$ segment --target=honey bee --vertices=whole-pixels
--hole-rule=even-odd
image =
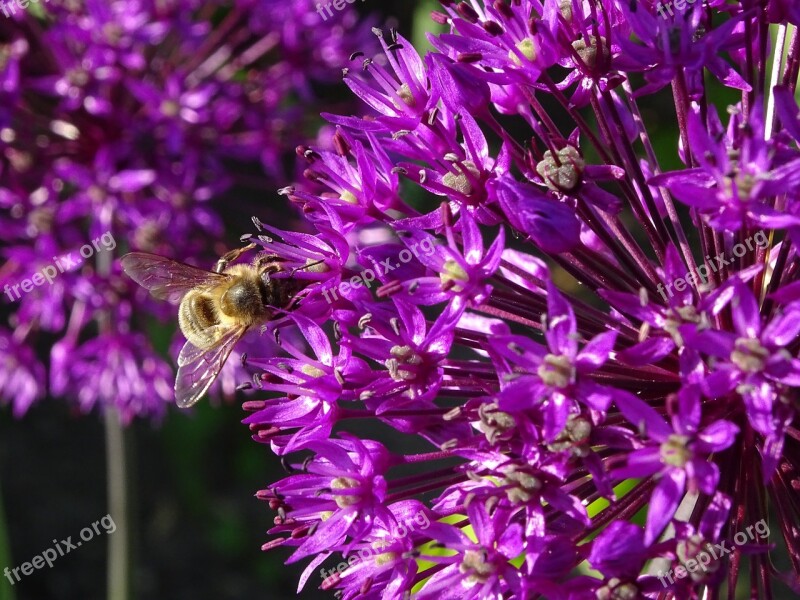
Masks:
[[[289,310],[296,301],[296,295],[303,287],[302,282],[292,279],[274,279],[268,275],[284,270],[276,255],[257,256],[251,264],[228,265],[257,244],[252,244],[229,252],[219,259],[212,272],[154,254],[135,252],[125,255],[121,260],[123,269],[132,279],[145,288],[156,298],[178,304],[179,327],[187,340],[178,357],[178,371],[175,384],[175,393],[178,406],[184,408],[192,406],[203,396],[215,380],[235,345],[250,328],[261,325],[274,318],[278,312]]]

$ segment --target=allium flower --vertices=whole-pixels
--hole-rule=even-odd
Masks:
[[[627,600],[735,597],[737,584],[753,598],[789,598],[800,593],[799,483],[800,463],[800,262],[797,255],[800,209],[800,109],[794,99],[800,67],[800,39],[794,2],[695,2],[668,10],[651,0],[522,0],[503,2],[443,0],[434,18],[451,32],[433,38],[434,52],[423,58],[395,31],[382,35],[384,56],[361,58],[344,75],[350,87],[374,112],[366,118],[333,114],[335,151],[301,147],[309,179],[326,191],[285,188],[289,200],[303,207],[312,235],[263,227],[263,248],[286,257],[286,276],[310,281],[294,315],[271,323],[290,358],[250,353],[262,389],[279,397],[246,402],[254,441],[271,444],[291,474],[259,494],[278,512],[269,547],[288,546],[293,560],[310,559],[300,584],[338,590],[343,598]],[[667,125],[676,116],[671,156],[657,155],[650,130]],[[728,108],[727,128],[719,116],[720,88],[740,101]],[[345,558],[333,577],[324,570],[334,552]],[[392,535],[387,552],[361,552]],[[287,337],[298,328],[308,345]],[[430,526],[414,528],[420,513]]]
[[[0,355],[0,403],[12,403],[18,416],[47,392],[77,401],[81,409],[116,406],[125,422],[137,415],[160,415],[172,397],[168,365],[145,336],[134,332],[145,307],[164,319],[173,310],[153,303],[121,273],[116,259],[129,250],[144,250],[210,266],[225,246],[209,249],[204,241],[224,233],[220,209],[248,214],[245,188],[278,187],[274,182],[289,176],[280,166],[298,142],[307,140],[296,126],[306,120],[314,86],[331,84],[352,51],[373,39],[368,26],[352,11],[325,22],[318,18],[312,0],[202,3],[191,0],[94,0],[63,2],[54,0],[23,11],[11,2],[12,18],[0,18],[0,223],[4,244],[0,282],[5,302],[11,306],[12,337],[4,334]],[[36,355],[33,347],[52,347],[49,359]]]

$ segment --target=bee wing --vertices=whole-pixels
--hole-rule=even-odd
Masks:
[[[195,404],[205,394],[220,372],[235,345],[247,330],[247,327],[237,327],[226,330],[215,345],[208,349],[200,349],[187,340],[178,357],[178,363],[179,367],[175,384],[175,393],[177,404],[180,408],[187,408]],[[214,327],[223,327],[219,325]]]
[[[161,256],[149,253],[133,252],[122,257],[121,262],[124,271],[135,281],[144,288],[148,289],[155,298],[166,300],[174,304],[178,304],[185,294],[192,289],[202,286],[210,286],[225,280],[228,276],[202,269]]]

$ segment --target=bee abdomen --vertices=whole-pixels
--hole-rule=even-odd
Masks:
[[[199,293],[189,293],[184,298],[179,307],[179,326],[183,334],[191,343],[200,348],[207,348],[216,341],[213,331],[209,331],[211,327],[220,324],[219,316],[215,307],[213,299]]]

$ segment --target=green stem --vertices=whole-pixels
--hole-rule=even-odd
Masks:
[[[6,518],[2,500],[2,491],[0,488],[0,568],[7,568],[11,569],[13,567],[9,543],[9,539]],[[2,581],[0,581],[0,600],[14,600],[15,596],[12,586],[6,577],[2,575]]]
[[[107,464],[107,482],[109,514],[116,525],[116,531],[108,537],[109,549],[107,577],[107,600],[129,600],[129,571],[128,542],[129,536],[127,502],[126,461],[124,431],[117,411],[109,408],[105,412],[105,429]]]

